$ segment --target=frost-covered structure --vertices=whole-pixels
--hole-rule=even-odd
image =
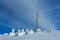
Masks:
[[[10,36],[12,36],[17,35],[13,32],[15,31],[13,28],[11,33],[10,31]]]
[[[31,29],[31,30],[26,29],[26,30],[25,32],[23,28],[21,32],[19,28],[17,32],[16,33],[14,29],[11,30],[13,31],[8,34],[11,36],[20,36],[27,35],[31,35],[35,33],[36,32]]]
[[[17,32],[15,32],[15,29],[11,29],[13,30],[8,34],[9,33],[3,33],[5,34],[1,35],[0,36],[4,36],[2,35],[7,36],[20,36],[29,35],[33,35],[37,33],[39,34],[44,32],[39,29],[39,32],[37,32],[31,29],[31,30],[26,29],[26,30],[25,32],[23,28],[22,30],[22,32],[19,28]],[[53,30],[48,30],[46,33],[48,32],[49,34],[51,32],[52,34]]]

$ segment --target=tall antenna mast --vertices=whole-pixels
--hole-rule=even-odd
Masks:
[[[38,11],[37,9],[36,20],[36,29],[38,29]]]
[[[36,19],[36,27],[35,31],[38,32],[39,32],[39,28],[38,19],[38,10],[37,8]]]

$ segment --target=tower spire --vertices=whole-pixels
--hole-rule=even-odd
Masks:
[[[36,19],[36,27],[35,31],[38,32],[40,31],[38,21],[38,10],[37,8]]]
[[[37,9],[36,18],[36,29],[40,28],[38,26],[38,11]]]

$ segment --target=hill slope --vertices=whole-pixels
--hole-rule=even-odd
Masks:
[[[16,36],[12,36],[14,37],[8,36],[0,36],[0,40],[60,40],[60,31],[53,31],[55,32],[51,33],[42,32],[38,34],[29,35],[19,36],[20,37]]]

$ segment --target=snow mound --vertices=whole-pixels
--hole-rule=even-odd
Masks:
[[[55,31],[50,33],[46,32],[42,32],[38,34],[38,33],[30,35],[17,36],[4,36],[6,35],[0,36],[0,40],[60,40],[60,31]]]

